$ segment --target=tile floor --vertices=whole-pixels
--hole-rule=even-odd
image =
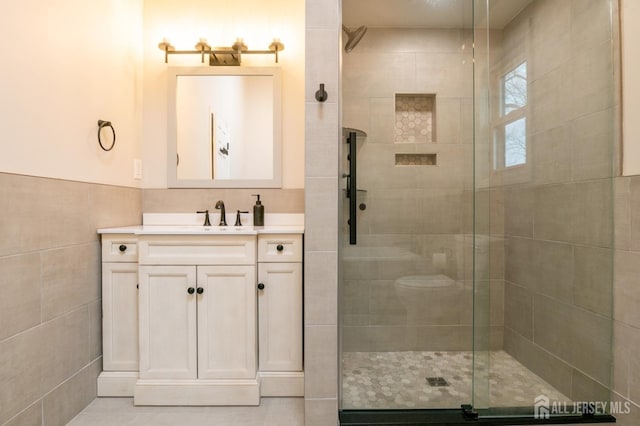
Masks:
[[[145,426],[213,426],[300,426],[304,425],[304,398],[262,398],[260,406],[252,407],[141,407],[133,406],[132,398],[97,398],[67,425],[74,426],[124,426],[128,425]]]
[[[419,352],[350,352],[343,355],[343,409],[417,408],[456,408],[471,401],[472,377],[472,352]],[[131,398],[97,398],[70,422],[70,426],[153,425],[197,426],[201,425],[300,426],[304,425],[304,398],[263,398],[259,407],[134,407]],[[489,387],[492,406],[531,406],[536,395],[543,394],[556,401],[571,401],[566,397],[503,351],[494,351],[489,356]],[[431,387],[425,377],[443,377],[449,386]]]
[[[458,408],[462,404],[471,403],[472,381],[472,352],[430,352],[409,351],[405,352],[344,352],[343,367],[343,409],[447,408]],[[532,406],[536,396],[542,394],[555,401],[571,401],[567,397],[530,371],[504,351],[490,352],[488,389],[490,393],[490,405],[496,407]],[[429,386],[426,377],[442,377],[448,382],[448,386]]]

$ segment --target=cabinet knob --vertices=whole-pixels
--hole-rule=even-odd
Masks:
[[[193,287],[189,287],[187,291],[188,291],[189,294],[194,294],[195,290]]]
[[[119,251],[121,252],[125,252],[127,250],[127,246],[123,244],[122,243],[119,247]]]
[[[202,287],[198,287],[197,289],[197,293],[199,294],[203,294],[204,290]]]
[[[278,244],[276,248],[278,252],[282,252],[284,248],[282,244]]]
[[[266,286],[262,283],[259,283],[257,287],[258,287],[259,290],[263,290],[265,287]]]

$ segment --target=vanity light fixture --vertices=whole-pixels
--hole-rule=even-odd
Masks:
[[[279,39],[275,38],[270,44],[267,50],[249,50],[243,39],[239,38],[235,41],[231,47],[217,47],[213,48],[207,43],[206,39],[201,38],[195,46],[195,50],[177,50],[165,39],[158,45],[159,49],[165,52],[165,63],[168,63],[168,56],[174,54],[197,54],[201,55],[201,62],[205,63],[205,56],[209,56],[209,66],[240,66],[242,55],[251,54],[273,54],[275,57],[275,62],[278,63],[278,55],[280,51],[284,50],[284,45]]]

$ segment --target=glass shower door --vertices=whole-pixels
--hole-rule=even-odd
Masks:
[[[580,416],[585,407],[610,408],[613,256],[613,179],[615,175],[615,120],[617,103],[614,60],[616,2],[609,0],[446,0],[435,2],[368,1],[366,11],[359,0],[343,0],[344,40],[350,49],[342,54],[342,125],[362,133],[348,144],[345,130],[341,152],[342,201],[340,264],[341,410],[408,410],[470,406],[469,416]],[[357,179],[351,180],[350,159],[355,160]]]
[[[540,418],[561,415],[578,417],[599,407],[595,414],[603,414],[610,409],[611,367],[613,252],[613,179],[615,175],[615,110],[617,102],[614,80],[614,21],[616,1],[604,0],[570,2],[542,0],[523,1],[523,7],[499,25],[494,21],[504,15],[504,1],[475,0],[475,80],[474,217],[475,260],[474,275],[474,409],[482,416],[518,414]],[[490,250],[483,254],[481,245],[486,239]]]
[[[473,61],[472,2],[452,0],[446,9],[433,2],[384,2],[367,3],[345,0],[343,4],[344,44],[351,49],[342,53],[342,122],[344,127],[341,169],[342,180],[341,291],[341,408],[346,409],[391,409],[458,408],[472,399],[472,245]],[[349,137],[353,129],[359,130],[354,144]],[[376,20],[375,16],[387,16],[389,21]],[[360,39],[357,43],[350,38],[357,33]],[[416,15],[425,18],[417,23]]]

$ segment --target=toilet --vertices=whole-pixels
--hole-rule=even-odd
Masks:
[[[416,296],[416,292],[419,293],[427,289],[431,289],[446,288],[456,284],[456,281],[446,275],[440,274],[434,275],[422,275],[404,276],[395,280],[394,285],[399,295],[404,294],[405,296],[412,297]]]
[[[395,280],[394,287],[397,295],[407,311],[407,321],[409,325],[427,324],[431,323],[432,315],[435,311],[439,311],[444,307],[450,306],[458,296],[461,288],[461,283],[443,274],[435,274],[431,275],[420,275],[404,276]]]
[[[447,276],[443,273],[447,268],[442,264],[436,264],[435,259],[431,269],[434,273],[428,274],[403,276],[398,278],[394,281],[394,287],[397,297],[404,306],[407,312],[407,325],[446,325],[457,324],[469,308],[464,301],[470,299],[463,293],[471,290],[471,269],[469,264],[473,259],[473,252],[476,256],[475,269],[475,275],[481,279],[489,275],[489,248],[492,237],[485,235],[459,234],[455,236],[456,246],[455,257],[457,261]]]

